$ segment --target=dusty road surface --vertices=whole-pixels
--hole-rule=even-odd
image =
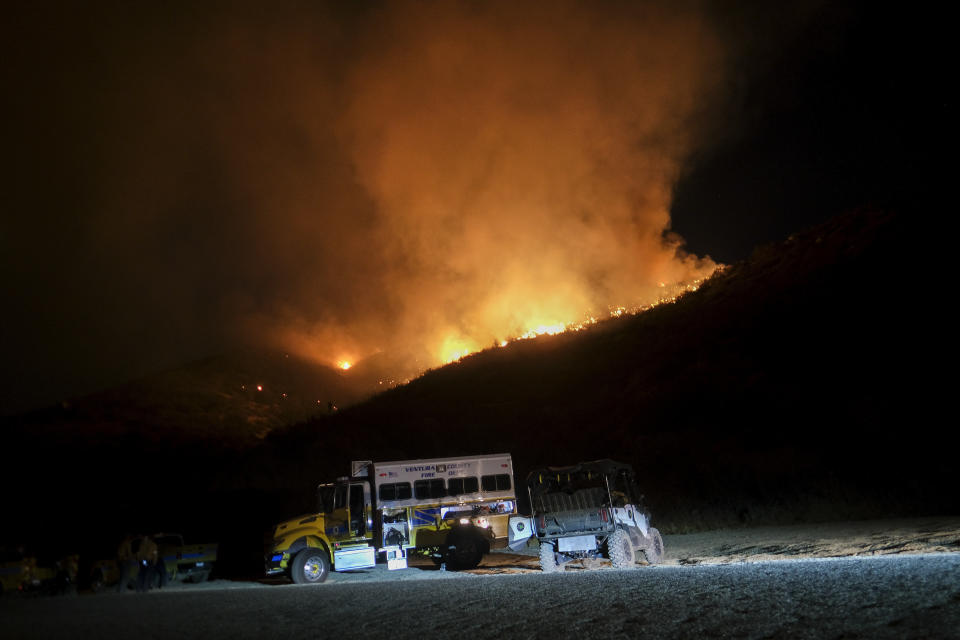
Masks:
[[[441,634],[477,638],[741,637],[746,638],[960,638],[960,553],[956,553],[960,520],[825,526],[821,529],[785,528],[666,537],[667,564],[619,571],[599,562],[588,568],[572,567],[562,574],[541,575],[531,554],[492,554],[478,571],[459,573],[438,571],[429,564],[391,573],[383,569],[332,575],[326,584],[315,586],[218,581],[139,594],[107,594],[40,598],[6,598],[0,605],[0,638],[128,637],[133,638],[257,638],[268,637],[419,638]],[[816,557],[816,552],[845,557]],[[722,548],[729,555],[713,555]]]

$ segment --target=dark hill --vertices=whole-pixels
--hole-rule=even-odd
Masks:
[[[247,350],[204,359],[136,380],[116,388],[67,401],[58,406],[3,419],[8,432],[26,431],[29,438],[42,434],[54,441],[73,438],[122,439],[136,438],[156,446],[192,445],[199,441],[208,441],[216,447],[243,448],[254,445],[272,430],[301,422],[356,403],[384,389],[378,382],[385,377],[381,363],[361,364],[347,372],[280,352]]]

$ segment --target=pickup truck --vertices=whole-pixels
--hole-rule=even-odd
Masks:
[[[216,543],[185,544],[181,534],[159,533],[151,536],[158,546],[158,554],[163,564],[165,571],[163,582],[199,583],[208,580],[217,558],[218,547]],[[116,558],[98,560],[92,565],[90,576],[90,586],[95,591],[99,591],[106,587],[116,585],[119,578],[119,571]],[[129,583],[127,589],[135,585],[136,573],[128,577]]]
[[[164,564],[168,581],[200,583],[207,581],[217,559],[218,545],[214,543],[185,544],[180,534],[165,534],[161,533],[152,537],[158,546],[159,556]]]

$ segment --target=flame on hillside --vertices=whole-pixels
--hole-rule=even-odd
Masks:
[[[557,322],[532,326],[521,334],[493,342],[493,348],[502,348],[513,342],[545,336],[581,331],[594,325],[603,320],[642,313],[661,305],[674,303],[685,294],[697,291],[709,276],[686,283],[679,283],[668,287],[665,283],[658,283],[663,292],[658,298],[646,304],[629,307],[619,306],[609,308],[604,316],[588,315],[579,320],[570,322]],[[444,341],[439,354],[441,361],[446,364],[456,362],[473,353],[482,350],[475,342],[462,338],[449,338]],[[714,273],[722,272],[724,265],[718,265]]]
[[[460,334],[447,334],[435,340],[432,348],[428,345],[428,351],[433,355],[430,360],[420,363],[420,371],[439,365],[457,362],[466,357],[489,348],[503,348],[517,341],[533,339],[542,336],[549,336],[582,331],[591,327],[605,320],[642,313],[662,305],[674,303],[685,294],[697,291],[710,275],[690,281],[674,284],[658,283],[659,292],[657,297],[645,303],[631,306],[610,306],[601,314],[585,314],[575,320],[562,320],[530,322],[527,328],[513,335],[496,338],[491,342]],[[353,367],[354,362],[342,359],[330,363],[337,368],[346,371]],[[379,380],[380,385],[394,386],[398,380]],[[725,269],[725,265],[717,265],[713,273],[720,273]]]

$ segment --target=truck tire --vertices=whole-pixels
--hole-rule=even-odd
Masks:
[[[607,541],[608,555],[612,565],[615,568],[627,568],[632,567],[635,563],[635,552],[628,533],[622,529],[616,529],[609,537]]]
[[[452,570],[465,570],[472,569],[479,565],[483,555],[483,541],[473,533],[466,531],[454,531],[447,537],[447,567]]]
[[[291,578],[295,584],[318,584],[323,582],[327,579],[330,569],[330,560],[325,550],[314,547],[308,547],[297,553],[291,564]]]
[[[554,544],[549,542],[541,541],[539,547],[539,556],[541,571],[545,573],[552,573],[562,571],[563,567],[558,563]]]
[[[659,564],[663,561],[664,549],[662,538],[660,532],[655,528],[650,527],[648,534],[648,543],[644,550],[644,554],[648,563],[652,565]]]

